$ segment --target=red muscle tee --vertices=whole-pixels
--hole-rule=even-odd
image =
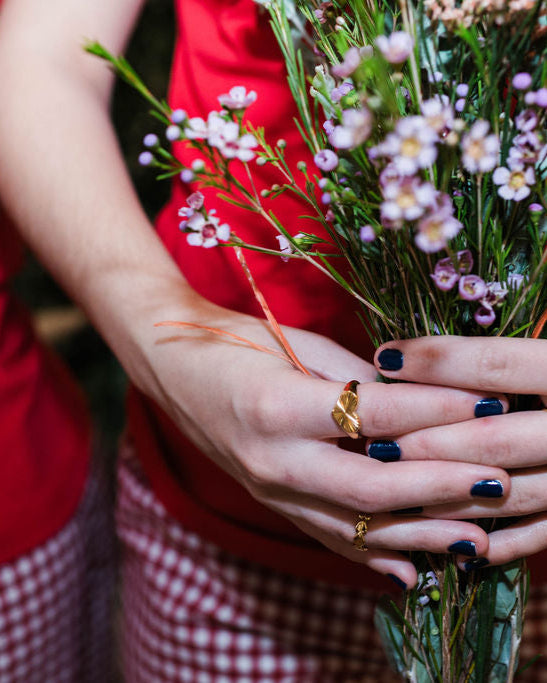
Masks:
[[[217,545],[240,556],[293,574],[363,587],[387,588],[384,579],[361,565],[338,556],[298,530],[290,522],[256,502],[244,488],[199,452],[155,405],[133,390],[128,399],[129,429],[152,487],[173,516]],[[170,92],[170,106],[186,110],[189,116],[206,117],[209,112],[220,108],[216,97],[238,84],[258,93],[258,100],[247,110],[247,116],[255,125],[264,127],[269,141],[285,138],[287,160],[294,169],[298,160],[306,160],[312,173],[316,170],[293,122],[296,111],[286,80],[285,67],[263,9],[252,0],[176,0],[178,35],[175,49]],[[323,334],[370,361],[373,347],[356,315],[356,302],[311,265],[249,252],[246,256],[255,278],[279,322]],[[172,197],[157,221],[157,231],[192,286],[209,300],[231,309],[257,315],[262,315],[230,249],[201,249],[189,246],[178,228],[178,211],[191,190],[178,182],[173,185]],[[272,229],[253,215],[215,198],[215,191],[205,191],[207,208],[216,208],[221,221],[229,223],[239,236],[250,242],[278,248]],[[309,211],[293,198],[285,195],[270,203],[290,233],[317,232],[317,223],[307,224],[298,217]],[[267,166],[252,168],[260,189],[280,180]],[[177,149],[177,153],[186,163],[192,159],[192,151]]]
[[[86,405],[82,395],[58,358],[38,342],[33,331],[28,313],[9,291],[9,281],[22,263],[23,246],[0,207],[0,564],[11,560],[46,540],[63,527],[75,510],[82,495],[88,467],[90,446],[90,427]]]

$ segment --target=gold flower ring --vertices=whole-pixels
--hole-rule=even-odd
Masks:
[[[372,515],[365,513],[358,513],[358,519],[355,525],[355,533],[353,541],[353,544],[356,550],[365,552],[368,551],[368,547],[366,543],[366,535],[368,531],[368,522],[372,519]]]
[[[351,438],[355,439],[359,438],[361,425],[360,419],[356,412],[358,404],[357,386],[359,385],[359,381],[353,380],[346,384],[335,405],[331,413],[334,420],[345,433]]]

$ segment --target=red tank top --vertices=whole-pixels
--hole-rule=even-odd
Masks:
[[[82,396],[59,359],[37,341],[27,312],[9,292],[8,281],[21,264],[24,248],[0,208],[0,493],[0,563],[8,561],[46,540],[63,526],[73,513],[82,495],[89,460],[90,430],[87,409]]]
[[[172,515],[218,545],[245,558],[299,575],[356,585],[386,588],[382,577],[331,552],[295,528],[291,523],[256,502],[243,487],[213,464],[176,430],[171,421],[154,405],[133,391],[129,398],[129,425],[140,459],[154,489]],[[300,158],[307,161],[312,173],[315,168],[293,122],[295,107],[286,82],[285,67],[263,9],[251,0],[176,0],[178,37],[175,49],[170,94],[171,107],[185,109],[190,116],[206,117],[209,111],[220,109],[216,96],[239,84],[258,93],[258,100],[248,109],[247,116],[256,126],[264,126],[270,143],[282,137],[287,141],[286,156],[293,169]],[[307,263],[283,262],[280,258],[249,253],[245,256],[274,314],[281,323],[318,332],[334,339],[363,357],[372,357],[372,345],[355,315],[356,304],[340,288]],[[262,315],[230,249],[201,249],[189,246],[178,228],[178,211],[191,189],[178,182],[173,185],[172,197],[157,221],[157,231],[193,287],[205,297],[225,307],[256,315]],[[219,217],[237,229],[237,234],[248,241],[278,248],[272,230],[253,215],[215,198],[214,191],[205,191],[207,208],[217,208]],[[307,208],[287,195],[271,203],[291,234],[303,231],[317,232],[317,222],[307,226],[297,216],[308,213]],[[267,166],[252,168],[259,187],[268,186],[279,179]],[[178,148],[177,153],[187,162],[193,154]]]

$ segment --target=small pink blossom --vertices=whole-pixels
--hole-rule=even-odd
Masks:
[[[204,201],[204,196],[201,192],[197,191],[188,196],[187,201],[188,206],[194,210],[197,211],[203,207]]]
[[[333,131],[329,136],[329,141],[333,147],[341,149],[352,149],[365,142],[370,134],[372,126],[372,117],[369,110],[364,106],[360,109],[347,109],[342,112],[342,124],[335,127]]]
[[[277,235],[276,238],[278,241],[281,255],[281,259],[286,262],[289,261],[289,255],[295,253],[294,245],[289,241],[285,235]],[[297,240],[305,236],[303,233],[299,233],[294,236],[293,240]]]
[[[478,300],[483,298],[487,291],[485,282],[479,276],[470,274],[462,276],[459,281],[459,294],[461,298],[470,301]]]
[[[366,243],[370,243],[376,239],[376,234],[373,227],[368,224],[361,226],[359,231],[359,235],[362,242]]]
[[[405,176],[400,180],[386,183],[383,187],[383,193],[384,201],[381,205],[381,215],[391,224],[400,224],[404,221],[415,221],[424,214],[426,208],[434,204],[436,197],[436,191],[432,183],[421,183],[419,179],[411,176]]]
[[[448,195],[438,192],[435,207],[418,222],[418,231],[415,236],[415,241],[420,250],[429,253],[437,252],[446,247],[448,241],[457,235],[464,226],[453,216],[454,209],[450,198]]]
[[[230,159],[236,158],[244,162],[247,162],[253,159],[255,155],[252,150],[258,146],[256,138],[251,134],[245,134],[240,137],[238,124],[232,121],[227,122],[220,118],[214,120],[215,125],[214,129],[209,128],[208,137],[208,142],[211,146],[216,147],[225,158]]]
[[[352,75],[358,68],[365,57],[370,54],[370,47],[363,47],[359,48],[354,46],[349,48],[344,55],[343,61],[340,64],[331,66],[331,73],[338,78],[345,79]]]
[[[530,109],[525,109],[516,117],[515,122],[515,126],[519,131],[524,132],[528,132],[532,131],[537,127],[538,123],[538,115],[534,110]]]
[[[518,290],[523,285],[524,279],[524,275],[517,273],[511,273],[507,278],[507,286],[511,289]]]
[[[530,166],[525,167],[522,163],[512,162],[510,168],[502,167],[498,167],[494,172],[492,177],[494,184],[499,185],[498,192],[499,196],[507,200],[520,201],[528,197],[531,191],[530,188],[535,182],[535,176],[534,169]]]
[[[437,288],[443,291],[448,291],[453,288],[460,278],[460,274],[458,273],[449,259],[443,259],[435,265],[434,273],[430,275],[434,282]]]
[[[451,129],[454,118],[454,114],[447,97],[443,96],[427,100],[422,103],[421,112],[427,124],[438,134],[440,134],[447,130]]]
[[[331,150],[327,149],[323,149],[316,153],[314,157],[314,161],[317,167],[326,172],[332,171],[338,166],[339,160],[337,155]]]
[[[461,142],[462,150],[462,162],[465,168],[471,173],[485,173],[493,170],[498,162],[500,146],[498,137],[494,134],[488,134],[490,126],[488,122],[484,120],[479,120],[474,123],[469,132],[464,135]]]
[[[346,95],[353,90],[353,85],[348,82],[344,82],[339,86],[332,89],[330,93],[330,98],[333,103],[337,103]]]
[[[403,31],[396,31],[388,36],[378,36],[376,40],[376,45],[386,60],[392,64],[402,64],[410,55],[414,47],[414,40],[409,34]]]
[[[333,2],[321,2],[319,9],[314,9],[314,14],[320,23],[323,24],[327,22],[327,15],[329,11],[333,8]]]
[[[394,168],[403,175],[414,175],[419,169],[429,167],[435,160],[437,156],[436,143],[438,139],[437,132],[427,124],[423,116],[409,116],[399,120],[393,133],[388,134],[384,141],[376,147],[381,156],[391,157]]]
[[[255,102],[257,98],[257,93],[253,90],[247,92],[245,86],[235,86],[230,89],[229,93],[225,93],[218,96],[218,100],[221,106],[230,110],[241,110],[245,109]]]
[[[485,305],[480,305],[476,310],[474,314],[474,318],[477,323],[478,324],[483,327],[488,327],[493,324],[496,318],[496,314],[493,308],[489,306]]]
[[[230,227],[226,223],[220,224],[219,218],[211,214],[206,218],[200,213],[195,213],[186,223],[184,231],[188,233],[187,238],[188,243],[193,246],[201,246],[205,248],[210,248],[218,245],[219,241],[228,241],[230,237]]]

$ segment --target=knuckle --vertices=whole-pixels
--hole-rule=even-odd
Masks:
[[[477,421],[475,425],[477,431],[475,436],[478,438],[472,440],[478,446],[477,451],[481,459],[484,464],[499,464],[506,466],[510,464],[512,452],[512,448],[506,437],[505,433],[499,429],[499,421],[497,425],[495,420],[489,417],[484,417]]]
[[[501,386],[502,388],[506,383],[507,378],[515,372],[514,363],[510,364],[507,356],[493,348],[485,347],[481,351],[477,361],[476,370],[477,375],[476,380],[477,388],[487,390]]]
[[[284,423],[283,413],[284,397],[277,391],[273,389],[266,391],[256,392],[255,396],[248,408],[248,418],[256,431],[264,435],[271,435],[279,432]]]
[[[365,421],[364,429],[367,434],[371,436],[386,436],[396,434],[397,415],[399,411],[397,410],[393,400],[382,385],[375,387],[377,391],[379,390],[378,394],[374,399],[370,400],[365,403]]]

